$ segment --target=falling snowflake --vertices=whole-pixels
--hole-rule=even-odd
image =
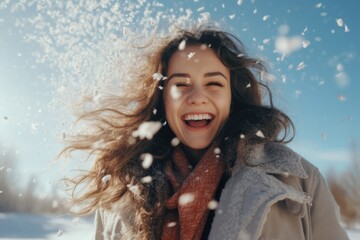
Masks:
[[[57,233],[57,237],[58,237],[62,236],[63,232],[62,228],[61,230],[60,228]]]
[[[109,181],[110,181],[111,177],[112,176],[108,174],[108,175],[103,176],[102,179],[102,183],[105,184]]]
[[[141,140],[146,139],[151,140],[155,134],[159,131],[162,125],[161,122],[158,122],[150,121],[148,122],[143,122],[136,131],[135,130],[132,134],[133,137],[139,137]]]
[[[350,32],[350,30],[346,24],[345,23],[344,30],[346,32]]]
[[[342,19],[340,18],[335,20],[337,21],[336,22],[339,27],[343,27],[344,23]]]
[[[237,57],[240,58],[246,55],[243,53],[239,54],[238,53]]]
[[[302,46],[303,48],[307,48],[310,44],[310,41],[306,40],[303,40],[302,42]]]
[[[261,138],[265,138],[265,137],[261,130],[259,130],[256,132],[256,136],[260,137]]]
[[[245,137],[245,135],[244,134],[240,134],[240,139],[244,139]]]
[[[179,99],[181,96],[181,94],[177,86],[173,85],[170,87],[170,96],[175,100]]]
[[[167,227],[171,228],[172,227],[176,226],[177,224],[177,222],[171,222],[167,224]]]
[[[213,210],[217,208],[218,206],[218,202],[215,200],[213,200],[209,202],[208,205],[208,209]]]
[[[231,19],[234,19],[236,16],[236,14],[231,14],[233,15],[229,15],[230,20]]]
[[[250,88],[251,87],[251,83],[248,83],[246,86],[246,88]]]
[[[303,63],[305,62],[300,62],[296,68],[296,70],[301,70],[305,68],[307,66]]]
[[[263,16],[262,20],[265,21],[267,21],[270,17],[270,15],[266,15],[264,16]]]
[[[141,183],[151,183],[152,181],[152,177],[150,176],[146,176],[142,178],[141,179]]]
[[[217,155],[221,153],[221,149],[219,148],[215,148],[214,151],[215,155],[216,153]]]
[[[240,5],[242,5],[243,1],[244,0],[237,0],[237,4]]]
[[[338,95],[337,98],[339,101],[346,101],[346,97],[342,95]]]
[[[130,191],[136,195],[140,195],[140,191],[139,186],[130,184],[128,184],[127,187],[129,190]]]
[[[195,195],[192,193],[186,193],[182,194],[179,198],[179,204],[180,206],[184,206],[194,201],[195,199]]]
[[[186,39],[182,40],[178,47],[179,50],[181,51],[185,49],[186,45],[186,40],[184,40]]]
[[[153,74],[152,77],[153,79],[159,81],[164,79],[165,77],[160,73],[157,72]]]
[[[140,159],[142,160],[142,164],[141,162],[143,168],[146,169],[150,168],[151,164],[152,166],[153,160],[153,156],[149,153],[143,153],[145,154],[141,154]]]
[[[187,56],[188,60],[189,60],[197,53],[195,52],[190,52]]]
[[[175,137],[175,139],[174,137],[171,141],[171,145],[173,146],[177,146],[180,142],[180,140],[179,139]]]
[[[317,8],[321,8],[322,7],[322,3],[319,3],[314,6]]]

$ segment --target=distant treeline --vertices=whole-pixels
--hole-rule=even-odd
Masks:
[[[64,202],[57,196],[56,189],[50,193],[40,192],[41,187],[36,180],[36,176],[30,177],[25,187],[20,187],[18,184],[20,176],[17,171],[16,162],[13,152],[9,151],[0,151],[2,153],[0,156],[0,212],[10,212],[33,213],[63,213],[67,211]]]

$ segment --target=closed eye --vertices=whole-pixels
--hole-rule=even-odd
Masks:
[[[174,86],[179,87],[184,87],[189,86],[189,84],[180,82],[174,84],[176,85]]]
[[[223,87],[224,85],[220,82],[218,82],[215,81],[207,83],[207,86],[216,86]]]

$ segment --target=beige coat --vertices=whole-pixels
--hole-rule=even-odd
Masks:
[[[281,240],[341,240],[349,239],[339,223],[339,213],[338,208],[322,176],[316,168],[284,145],[275,143],[268,143],[264,145],[257,145],[250,148],[239,145],[238,158],[245,159],[245,161],[238,160],[233,168],[232,175],[222,192],[211,229],[209,239],[214,240],[268,240],[272,239]],[[109,240],[121,239],[122,235],[131,228],[131,224],[126,216],[130,216],[129,212],[122,214],[100,210],[97,213],[95,219],[95,239],[100,240],[104,239]],[[131,235],[124,238],[133,239]]]

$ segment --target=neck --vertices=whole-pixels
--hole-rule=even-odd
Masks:
[[[182,147],[185,154],[189,160],[192,165],[195,166],[200,160],[203,156],[207,150],[209,148],[201,149],[193,149],[188,147],[184,145]]]

